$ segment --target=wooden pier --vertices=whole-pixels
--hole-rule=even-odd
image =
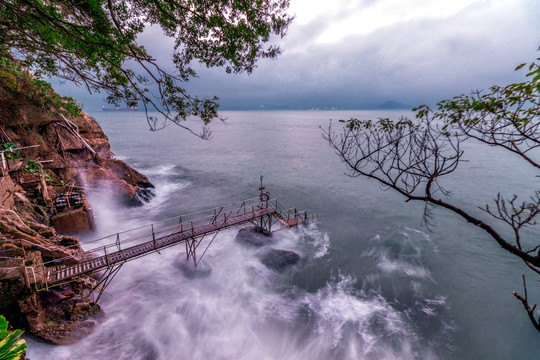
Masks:
[[[28,267],[24,269],[28,276],[29,282],[33,289],[39,291],[77,280],[88,279],[92,274],[101,273],[99,280],[94,280],[94,288],[100,288],[98,300],[104,289],[112,280],[123,264],[130,261],[175,245],[185,244],[186,257],[193,260],[195,265],[200,261],[220,231],[229,228],[250,223],[259,227],[264,231],[268,233],[304,223],[314,218],[314,215],[308,217],[307,212],[299,212],[294,209],[284,210],[276,200],[270,200],[268,195],[261,193],[261,197],[233,204],[196,213],[165,220],[150,225],[129,230],[119,233],[84,244],[105,244],[75,255],[45,263],[42,269]],[[205,247],[198,248],[204,243]],[[204,242],[206,237],[211,238]]]

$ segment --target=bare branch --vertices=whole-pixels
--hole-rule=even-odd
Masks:
[[[522,275],[523,280],[523,284],[525,296],[523,297],[514,291],[512,293],[517,299],[521,301],[528,315],[531,322],[535,328],[539,331],[540,331],[540,319],[536,319],[534,316],[534,312],[536,308],[536,304],[531,308],[528,302],[527,295],[527,289],[524,275]]]

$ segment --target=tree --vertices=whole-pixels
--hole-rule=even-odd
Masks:
[[[90,91],[105,91],[108,95],[107,100],[114,105],[124,101],[130,107],[142,102],[152,129],[157,129],[157,120],[147,115],[150,110],[157,110],[168,120],[192,132],[183,122],[190,116],[199,117],[205,125],[217,116],[217,98],[200,98],[190,95],[182,85],[197,75],[192,65],[195,60],[209,67],[224,67],[228,73],[251,72],[260,58],[274,59],[281,53],[280,48],[274,45],[266,46],[272,35],[283,37],[293,17],[286,14],[290,0],[222,0],[218,1],[198,0],[87,0],[80,1],[64,0],[0,0],[0,59],[14,61],[32,71],[36,77],[53,76],[83,85]],[[176,71],[171,74],[137,42],[137,37],[149,26],[159,26],[167,37],[175,39],[171,55]],[[208,137],[207,129],[203,126],[202,138]]]
[[[8,331],[8,323],[4,317],[5,316],[0,315],[0,360],[18,360],[25,357],[23,356],[26,352],[26,344],[25,340],[19,339],[22,334],[22,330]]]
[[[540,212],[540,191],[533,192],[528,200],[520,201],[516,195],[506,199],[501,193],[497,194],[492,204],[481,207],[486,216],[482,218],[473,215],[472,210],[457,206],[450,201],[450,194],[441,186],[439,179],[452,174],[463,161],[463,143],[469,141],[475,141],[488,146],[501,148],[516,155],[533,168],[540,169],[537,149],[540,145],[540,57],[534,63],[517,66],[516,71],[527,68],[526,81],[505,86],[494,86],[484,94],[479,91],[439,102],[436,110],[424,105],[414,109],[417,119],[411,120],[403,117],[396,121],[388,119],[370,120],[351,119],[345,122],[342,131],[335,131],[331,122],[324,135],[349,170],[351,176],[364,176],[376,180],[385,187],[397,191],[409,201],[420,201],[425,204],[424,221],[429,228],[432,218],[431,209],[436,206],[447,209],[483,230],[503,249],[522,260],[534,272],[540,275],[540,239],[531,238],[522,232],[526,228],[536,225],[536,220]],[[535,318],[534,312],[536,307],[529,305],[525,280],[523,275],[524,296],[513,291],[514,296],[522,303],[534,327],[540,332],[540,318]],[[507,226],[511,231],[510,236],[494,228],[493,222]]]

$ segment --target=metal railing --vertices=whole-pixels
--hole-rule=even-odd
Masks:
[[[173,217],[142,226],[122,231],[84,243],[84,247],[93,246],[89,249],[81,251],[81,245],[77,244],[61,248],[66,250],[76,251],[74,254],[44,262],[40,269],[31,266],[27,267],[22,264],[28,282],[30,271],[36,290],[38,279],[36,273],[44,278],[46,272],[59,271],[74,264],[102,257],[108,262],[111,255],[120,251],[153,241],[155,251],[177,244],[156,247],[155,240],[177,233],[182,233],[205,226],[219,224],[207,233],[215,233],[228,227],[228,220],[233,217],[252,213],[251,219],[256,219],[256,210],[267,209],[272,210],[267,214],[282,220],[282,228],[315,219],[314,215],[308,218],[307,212],[303,211],[298,212],[295,208],[285,209],[278,203],[277,199],[262,201],[258,198],[252,198],[241,202],[237,202],[227,205]],[[48,250],[55,249],[23,240],[19,241]],[[151,251],[132,257],[135,258],[143,256],[151,252]],[[46,279],[44,286],[48,287]],[[202,256],[206,253],[207,247]]]

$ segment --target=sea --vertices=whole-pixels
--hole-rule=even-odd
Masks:
[[[434,208],[430,228],[423,223],[424,203],[406,202],[404,197],[370,179],[352,176],[322,135],[330,124],[339,129],[341,119],[415,116],[408,110],[295,111],[225,111],[220,114],[226,121],[213,121],[211,140],[202,140],[173,124],[159,131],[150,131],[144,112],[90,112],[108,135],[114,155],[147,176],[155,186],[156,196],[142,207],[124,209],[97,193],[91,199],[98,230],[82,238],[83,248],[94,239],[165,219],[259,196],[260,176],[267,191],[284,206],[319,214],[317,221],[274,233],[272,241],[260,248],[247,247],[235,241],[239,227],[220,232],[195,270],[186,271],[185,246],[175,246],[124,264],[99,301],[107,316],[88,337],[70,346],[51,346],[27,337],[28,357],[33,360],[114,359],[310,360],[350,359],[538,359],[540,352],[540,333],[533,328],[521,303],[512,296],[512,290],[523,294],[522,274],[526,275],[530,303],[540,302],[538,279],[519,260],[500,248],[487,234],[447,210]],[[465,145],[464,160],[455,172],[440,180],[449,195],[447,200],[487,220],[508,237],[512,232],[480,210],[500,193],[510,198],[514,193],[525,199],[537,189],[537,173],[519,158],[502,150],[470,142]],[[301,258],[300,263],[278,272],[261,263],[261,254],[271,248],[297,252]],[[532,227],[523,234],[530,239],[538,238],[538,229]],[[198,131],[200,124],[192,120],[181,124]]]

